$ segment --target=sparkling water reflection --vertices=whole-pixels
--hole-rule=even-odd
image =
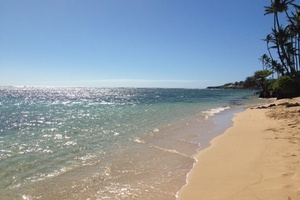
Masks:
[[[199,148],[198,135],[208,127],[210,122],[205,121],[217,113],[243,104],[252,97],[252,91],[222,90],[176,89],[96,88],[49,88],[27,87],[0,87],[0,180],[0,195],[6,199],[14,198],[25,199],[77,199],[90,198],[103,199],[107,198],[140,199],[152,199],[156,198],[163,199],[174,198],[177,190],[184,184],[186,175],[194,161],[193,156]],[[194,126],[203,126],[199,131],[192,130],[183,132],[183,127]]]

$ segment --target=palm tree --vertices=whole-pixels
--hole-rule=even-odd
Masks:
[[[283,12],[287,12],[288,8],[288,6],[293,4],[294,0],[270,0],[271,4],[271,6],[265,6],[265,15],[272,14],[274,14],[274,29],[277,30],[277,29],[280,25],[279,21],[278,14]]]
[[[254,78],[258,83],[261,88],[261,92],[260,96],[262,97],[266,97],[270,95],[267,95],[268,91],[267,87],[268,87],[267,81],[266,81],[268,76],[269,76],[274,73],[268,70],[259,70],[261,71],[256,71],[254,75]]]
[[[273,28],[272,31],[272,33],[270,35],[270,43],[271,41],[274,45],[268,48],[273,48],[277,49],[277,54],[282,65],[289,74],[288,66],[287,68],[286,56],[287,58],[285,51],[284,45],[286,40],[286,35],[283,30],[282,32],[282,28],[280,25],[278,32],[277,30]]]
[[[296,13],[292,12],[292,17],[288,17],[290,23],[289,25],[292,36],[294,39],[294,45],[295,53],[296,71],[299,71],[300,69],[300,7],[294,4],[293,5],[296,10]]]
[[[296,83],[298,88],[295,94],[300,96],[300,6],[294,3],[296,0],[270,0],[270,6],[265,6],[265,15],[273,14],[273,26],[271,34],[267,35],[265,40],[267,43],[267,48],[270,58],[267,62],[265,58],[263,65],[267,67],[273,71],[277,72],[278,76],[286,76]],[[284,19],[279,16],[282,12],[286,15],[287,23],[281,25],[280,19]],[[273,59],[271,52],[272,49],[276,49],[277,56],[275,58],[279,61]]]
[[[293,53],[292,46],[293,48],[293,44],[290,41],[291,35],[289,31],[288,26],[285,28],[284,29],[281,25],[280,27],[279,25],[277,33],[274,29],[274,34],[277,41],[277,45],[279,46],[282,62],[283,60],[283,65],[286,69],[287,73],[288,74],[292,73],[294,68],[293,56],[288,53]]]
[[[270,67],[273,71],[277,72],[277,77],[284,76],[284,71],[285,73],[283,66],[281,64],[274,60],[272,60],[270,66],[272,67]]]
[[[269,44],[272,40],[272,35],[270,34],[268,34],[264,40],[265,42],[266,40],[268,52],[271,59],[273,60],[272,54],[271,53]]]
[[[265,54],[263,54],[259,59],[260,62],[262,62],[262,69],[265,70],[266,66],[266,59],[269,57]]]
[[[293,6],[297,11],[298,14],[300,9],[298,5],[294,4],[294,0],[270,0],[271,4],[270,6],[265,6],[265,15],[272,14],[274,15],[274,26],[272,30],[272,33],[268,35],[265,41],[267,41],[267,45],[270,57],[273,59],[270,52],[270,48],[276,48],[278,56],[282,66],[285,70],[287,75],[291,75],[293,76],[297,73],[300,63],[300,55],[299,57],[300,49],[300,27],[299,14],[295,15],[292,11],[292,18],[288,12],[289,6]],[[291,24],[283,28],[279,21],[279,14],[284,12],[289,20]],[[269,42],[271,42],[275,45],[269,48]],[[297,36],[297,42],[294,41]],[[299,30],[298,26],[299,24]]]
[[[288,24],[286,28],[288,33],[289,33],[289,38],[290,42],[286,44],[287,50],[288,55],[290,56],[290,60],[292,61],[295,71],[298,65],[297,50],[297,32],[292,24]]]
[[[282,12],[287,9],[286,4],[283,4],[281,0],[270,0],[271,4],[271,6],[265,6],[265,15],[273,14],[274,18],[273,23],[274,23],[272,31],[272,33],[274,37],[268,39],[272,39],[275,46],[272,48],[276,47],[279,58],[283,65],[284,65],[284,60],[282,56],[282,54],[280,50],[280,47],[278,43],[276,35],[277,35],[277,30],[278,30],[280,26],[278,14]],[[284,1],[286,1],[287,0],[282,0]]]

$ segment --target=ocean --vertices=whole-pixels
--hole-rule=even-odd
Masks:
[[[200,150],[208,146],[211,139],[221,133],[231,125],[231,119],[234,114],[243,110],[250,103],[258,102],[257,97],[253,95],[254,91],[246,90],[171,89],[149,88],[90,88],[24,87],[0,87],[0,197],[5,200],[18,199],[22,200],[45,199],[79,199],[158,199],[163,200],[176,199],[176,194],[186,183],[186,177],[195,162],[194,155]]]

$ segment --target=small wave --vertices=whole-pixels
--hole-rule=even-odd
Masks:
[[[134,142],[141,144],[145,144],[146,142],[137,137],[134,139]]]
[[[73,146],[77,144],[76,142],[72,141],[67,141],[64,145],[64,146],[68,146],[73,145]]]
[[[152,132],[156,133],[160,131],[158,128],[156,128],[152,130],[154,131]]]
[[[209,119],[207,118],[214,116],[216,114],[226,110],[230,108],[230,106],[225,106],[227,107],[221,107],[215,108],[205,111],[202,112],[202,113],[205,117],[205,119]]]
[[[179,155],[190,158],[191,157],[185,154],[181,153],[174,149],[169,149],[160,147],[155,145],[149,144],[148,146],[152,148],[155,148],[160,150],[166,152]]]
[[[133,141],[140,144],[146,144],[148,147],[153,148],[160,150],[164,152],[166,152],[179,155],[186,157],[190,157],[189,158],[191,157],[183,153],[176,151],[178,150],[173,149],[169,149],[157,146],[150,143],[148,144],[144,141],[139,138],[140,137],[135,137]]]
[[[32,198],[32,197],[27,195],[23,195],[22,198],[24,200],[31,200]]]

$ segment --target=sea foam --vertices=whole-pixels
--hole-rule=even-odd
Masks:
[[[202,112],[202,113],[205,117],[205,119],[209,119],[208,118],[213,116],[217,114],[218,113],[219,113],[228,109],[230,109],[230,106],[225,106],[227,107],[221,107],[215,108],[205,111]]]

